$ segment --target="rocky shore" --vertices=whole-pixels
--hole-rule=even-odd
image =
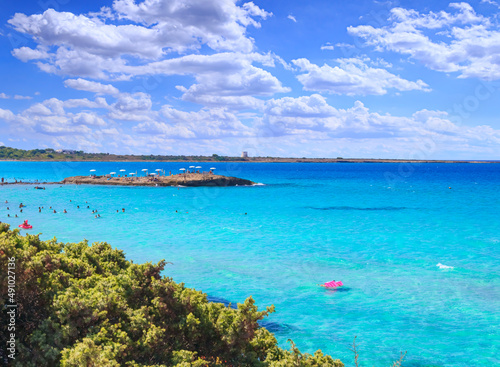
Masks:
[[[254,185],[255,183],[249,180],[233,177],[203,173],[187,173],[185,174],[179,174],[168,176],[142,177],[119,177],[97,176],[75,176],[66,178],[60,183],[65,184],[77,184],[100,185],[140,186],[219,186],[217,187],[231,186]]]
[[[120,177],[98,176],[78,176],[68,177],[61,181],[57,182],[28,182],[24,181],[6,182],[0,183],[0,186],[7,185],[36,185],[36,188],[43,188],[42,185],[80,184],[91,185],[104,185],[127,186],[187,186],[191,187],[206,186],[215,186],[219,187],[232,186],[242,186],[255,185],[256,183],[249,180],[233,177],[203,173],[189,173],[169,176],[141,177]]]

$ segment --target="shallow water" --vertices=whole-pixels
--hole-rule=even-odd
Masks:
[[[215,301],[237,303],[252,295],[261,307],[274,304],[277,310],[264,323],[277,337],[282,346],[287,347],[286,339],[292,338],[301,350],[312,353],[319,348],[353,366],[350,344],[356,334],[362,366],[390,366],[402,351],[408,351],[405,366],[492,366],[499,362],[500,287],[499,266],[500,220],[500,164],[490,164],[221,164],[193,162],[207,168],[214,166],[219,174],[232,175],[266,184],[251,187],[205,188],[73,186],[46,185],[46,190],[35,190],[30,186],[0,186],[0,220],[16,226],[26,218],[44,239],[56,237],[61,241],[106,241],[125,251],[127,257],[137,262],[166,260],[175,263],[166,267],[165,274],[205,292]],[[175,172],[191,163],[30,163],[0,162],[0,176],[25,180],[59,180],[66,176],[89,173],[92,168],[99,174],[125,169],[129,172],[159,169]],[[344,289],[328,290],[316,285],[333,279],[344,281]],[[20,215],[18,207],[21,201],[26,205],[20,218],[8,218],[7,213]],[[94,219],[93,209],[97,209],[102,218]],[[57,210],[56,214],[46,209],[51,206]]]

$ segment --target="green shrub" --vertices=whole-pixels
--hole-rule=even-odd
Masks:
[[[166,262],[135,264],[126,260],[124,253],[105,243],[95,243],[89,247],[87,242],[60,244],[56,240],[42,241],[35,235],[20,236],[18,229],[11,231],[8,225],[0,223],[0,303],[5,321],[8,300],[7,273],[8,259],[15,256],[17,318],[16,323],[16,359],[10,362],[5,349],[9,333],[5,322],[0,325],[0,362],[22,367],[41,366],[181,366],[344,366],[341,362],[319,352],[313,355],[300,353],[293,343],[290,351],[279,348],[275,337],[257,322],[275,310],[272,306],[260,312],[251,297],[234,309],[219,303],[208,302],[205,294],[175,282],[170,278],[160,276]]]

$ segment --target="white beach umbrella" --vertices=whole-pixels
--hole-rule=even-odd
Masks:
[[[194,167],[197,169],[201,169],[203,167],[199,166]]]
[[[126,172],[126,170],[124,169],[120,169],[120,172]]]
[[[109,174],[113,175],[117,173],[116,172],[112,172]]]
[[[134,173],[129,173],[130,176],[131,174],[131,176],[136,174]]]
[[[187,170],[185,168],[180,168],[179,170],[183,171]]]
[[[209,169],[211,170],[215,170],[217,168],[213,167],[211,168]]]
[[[195,168],[195,166],[189,166],[189,168]]]
[[[91,169],[90,172],[95,172],[96,170],[95,169]]]

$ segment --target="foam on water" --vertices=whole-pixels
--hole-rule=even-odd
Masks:
[[[454,267],[452,266],[448,266],[440,263],[439,262],[436,266],[440,268],[441,269],[454,269]]]
[[[302,351],[313,352],[318,348],[352,365],[352,353],[349,349],[355,334],[360,347],[362,362],[377,367],[391,365],[401,351],[408,351],[405,366],[493,366],[499,353],[500,295],[499,251],[500,165],[442,164],[414,165],[411,176],[400,177],[398,164],[212,164],[220,174],[245,178],[265,185],[230,187],[130,187],[46,185],[46,191],[26,186],[0,186],[0,219],[15,227],[27,218],[33,226],[31,233],[41,233],[44,240],[55,236],[61,241],[106,241],[121,249],[135,262],[167,260],[174,263],[165,269],[165,274],[207,293],[212,299],[235,304],[252,295],[260,307],[275,304],[277,310],[262,324],[274,330],[282,347],[290,337]],[[188,163],[56,163],[0,162],[0,177],[28,180],[59,180],[66,176],[88,174],[90,169],[96,169],[98,174],[125,169],[129,172],[159,169],[176,172]],[[330,290],[317,286],[332,279],[342,280],[346,287]],[[18,213],[20,201],[27,205],[20,218],[7,218],[7,205],[11,215]],[[48,211],[49,205],[57,209],[57,215]],[[102,217],[94,220],[94,208]]]

